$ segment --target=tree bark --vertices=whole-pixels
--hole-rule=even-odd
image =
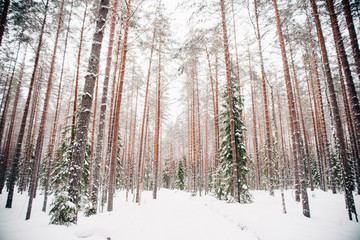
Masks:
[[[117,157],[118,139],[119,125],[120,115],[120,111],[122,96],[123,87],[125,72],[127,53],[127,47],[128,35],[131,13],[130,15],[131,4],[131,0],[129,0],[127,3],[126,21],[124,29],[124,37],[122,49],[123,50],[121,62],[120,67],[121,65],[120,72],[120,84],[116,96],[114,119],[113,125],[114,125],[112,144],[112,150],[110,168],[110,181],[108,195],[108,203],[107,210],[112,212],[113,208],[113,198],[115,186],[111,183],[111,179],[114,179],[116,172],[116,161]]]
[[[273,0],[276,18],[277,24],[278,34],[282,56],[284,74],[286,85],[290,119],[291,123],[290,125],[292,134],[291,135],[293,145],[294,153],[295,177],[295,186],[298,192],[301,188],[302,203],[303,209],[303,215],[306,217],[310,217],[310,212],[306,187],[306,183],[303,174],[301,167],[302,165],[301,161],[302,157],[302,150],[300,146],[301,139],[300,134],[299,122],[296,113],[294,97],[292,88],[291,83],[289,69],[287,60],[285,47],[280,18],[277,5],[277,1]],[[299,174],[301,177],[300,187],[299,185]],[[300,166],[300,175],[299,173],[298,168]],[[300,164],[298,167],[298,164],[300,160]]]
[[[154,45],[156,33],[156,26],[154,26],[152,39],[152,43],[150,52],[149,63],[147,78],[146,88],[145,93],[144,106],[142,122],[141,130],[140,143],[139,155],[138,166],[138,175],[139,181],[137,182],[136,201],[136,202],[140,204],[139,202],[140,194],[140,179],[142,179],[142,172],[141,174],[142,164],[143,152],[144,132],[145,124],[146,114],[148,99],[149,86],[150,82],[150,77],[152,61],[152,57],[154,49]]]
[[[104,26],[108,11],[109,0],[101,0],[100,3],[99,10],[96,22],[96,27],[92,42],[91,53],[88,64],[87,73],[85,80],[84,92],[80,106],[79,115],[79,120],[77,125],[77,129],[75,137],[73,157],[72,162],[72,166],[70,174],[70,179],[68,191],[72,202],[78,207],[80,202],[81,182],[82,175],[87,141],[88,137],[89,120],[90,120],[91,111],[93,95],[97,73],[99,65],[101,47],[104,33]]]
[[[256,25],[256,36],[258,44],[258,51],[260,59],[261,72],[262,80],[263,95],[264,105],[265,121],[266,129],[266,133],[267,155],[268,160],[269,180],[269,187],[270,195],[274,197],[273,182],[273,176],[272,157],[272,153],[271,136],[270,132],[271,130],[271,126],[269,114],[268,99],[266,85],[266,78],[265,74],[263,57],[262,53],[261,38],[259,27],[258,18],[257,1],[255,0],[254,0],[255,13]]]
[[[214,140],[215,145],[214,156],[214,168],[216,169],[218,165],[219,155],[219,140],[218,142],[219,136],[219,130],[218,132],[219,126],[218,114],[217,109],[218,109],[217,104],[217,98],[216,100],[217,95],[215,91],[216,91],[214,85],[216,84],[217,86],[217,83],[214,84],[214,80],[215,81],[212,74],[212,69],[211,67],[209,54],[207,48],[205,48],[206,53],[207,57],[209,72],[210,80],[211,84],[212,100],[213,104],[214,124],[214,135],[215,139]]]
[[[319,17],[315,0],[310,0],[316,25],[319,41],[323,58],[326,78],[328,84],[328,88],[330,95],[330,101],[332,109],[335,127],[335,131],[339,146],[339,153],[341,161],[343,165],[344,170],[345,190],[345,200],[347,204],[349,219],[352,220],[352,212],[357,220],[357,216],[351,186],[350,171],[350,167],[349,162],[347,158],[347,151],[345,145],[345,141],[343,133],[339,110],[332,77],[328,58],[323,34]]]
[[[80,36],[80,40],[78,52],[77,61],[77,65],[75,81],[74,95],[73,110],[72,118],[71,133],[71,145],[74,145],[75,136],[76,132],[75,130],[76,124],[76,118],[78,94],[78,88],[80,69],[81,59],[81,55],[83,42],[83,38],[85,26],[85,22],[87,14],[87,1],[86,3],[83,20],[82,21],[82,26]],[[97,74],[97,71],[98,67],[97,65],[96,72],[93,74]],[[93,78],[95,79],[95,75]],[[90,59],[92,56],[91,54]],[[90,53],[93,54],[93,52]],[[105,0],[108,1],[110,0]]]
[[[1,148],[2,141],[4,133],[6,120],[8,114],[8,110],[10,102],[10,96],[13,84],[13,81],[16,67],[19,53],[21,45],[21,41],[19,41],[19,43],[15,60],[10,79],[9,80],[9,85],[4,102],[4,107],[3,112],[1,116],[0,123],[0,148]],[[8,169],[8,165],[12,162],[9,162],[10,148],[10,139],[6,139],[4,149],[0,149],[0,192],[1,194],[6,180],[6,174]]]
[[[310,187],[311,191],[314,191],[312,173],[311,174],[310,159],[310,154],[308,141],[304,119],[302,106],[301,97],[298,84],[297,76],[295,68],[295,66],[293,58],[293,53],[291,43],[289,40],[289,46],[291,63],[293,72],[293,79],[298,102],[298,106],[299,110],[301,123],[303,132],[304,142],[306,154],[305,156],[306,160],[309,178]],[[306,173],[304,170],[304,176],[306,180]]]
[[[324,187],[325,191],[329,190],[328,189],[328,185],[327,176],[330,175],[330,184],[332,184],[332,175],[329,168],[330,164],[330,156],[329,143],[327,135],[327,131],[325,121],[325,117],[323,104],[321,90],[320,82],[317,64],[314,44],[313,42],[311,30],[311,26],[307,18],[307,22],[309,34],[309,39],[311,50],[312,59],[314,71],[315,83],[315,87],[313,88],[315,92],[314,98],[316,99],[316,103],[315,108],[317,112],[318,120],[320,128],[319,134],[321,147],[324,154],[322,154],[323,161]]]
[[[35,197],[37,185],[38,177],[38,170],[40,166],[40,162],[41,160],[44,140],[45,134],[45,130],[47,122],[48,107],[49,105],[51,95],[53,75],[55,65],[58,42],[60,33],[61,27],[65,0],[62,0],[60,10],[58,23],[54,46],[50,68],[50,70],[47,87],[42,114],[41,121],[39,127],[39,131],[36,145],[34,163],[34,170],[33,168],[34,173],[31,180],[30,185],[30,193],[27,212],[26,216],[26,220],[30,219],[31,215],[33,198]],[[50,158],[47,167],[49,168],[51,163],[51,159]]]
[[[65,40],[64,47],[64,51],[62,61],[60,77],[57,96],[55,115],[53,124],[50,137],[50,141],[48,149],[48,166],[46,170],[46,183],[44,193],[44,198],[42,212],[46,212],[47,203],[48,195],[48,190],[50,183],[50,178],[52,167],[52,162],[55,145],[55,141],[57,133],[58,122],[60,109],[60,105],[62,92],[62,83],[64,70],[64,66],[66,57],[68,41],[68,37],[70,29],[71,16],[72,16],[73,3],[74,1],[71,2],[71,7],[69,15],[68,23],[67,27]]]
[[[116,22],[116,16],[117,12],[118,0],[114,0],[112,9],[112,13],[110,31],[110,35],[107,56],[105,74],[103,84],[102,99],[101,97],[100,115],[97,139],[94,169],[93,184],[92,186],[91,199],[96,212],[97,210],[98,194],[100,186],[100,171],[103,149],[103,142],[105,130],[105,121],[107,105],[107,100],[109,80],[112,60],[113,45],[114,41],[114,37]]]
[[[348,29],[351,46],[354,60],[357,72],[359,82],[360,80],[360,53],[359,46],[355,29],[352,16],[350,7],[349,0],[342,0],[342,4],[346,22],[347,28]]]
[[[160,130],[161,100],[161,51],[160,53],[161,47],[161,37],[159,41],[158,63],[158,80],[157,89],[156,110],[155,128],[154,145],[154,182],[153,195],[153,199],[157,198],[158,181],[159,163],[161,164],[159,151],[160,153],[159,146]]]
[[[335,44],[338,51],[337,52],[339,56],[343,71],[346,83],[347,91],[349,95],[351,109],[353,114],[355,131],[357,140],[360,141],[360,106],[355,87],[346,53],[343,41],[339,27],[333,3],[333,0],[327,0],[327,4],[330,16],[331,25]],[[357,61],[356,64],[360,64]]]

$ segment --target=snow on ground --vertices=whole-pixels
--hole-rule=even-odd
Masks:
[[[63,226],[49,225],[49,214],[41,212],[43,196],[39,194],[34,202],[31,220],[25,221],[25,217],[28,200],[26,194],[15,196],[12,209],[5,209],[6,193],[0,194],[0,240],[77,240],[81,239],[92,240],[106,240],[108,236],[113,240],[121,239],[132,240],[166,240],[190,240],[195,239],[218,240],[226,239],[257,240],[355,240],[360,239],[360,223],[348,220],[343,194],[334,194],[317,190],[313,192],[308,191],[311,215],[310,219],[303,217],[301,203],[294,202],[293,191],[285,191],[287,214],[283,214],[280,198],[280,192],[275,192],[275,197],[270,197],[267,191],[252,191],[254,203],[247,204],[228,203],[224,201],[220,201],[211,196],[199,197],[186,192],[161,189],[158,193],[158,199],[153,201],[151,192],[143,192],[142,197],[141,207],[131,201],[125,202],[125,192],[117,192],[117,196],[114,200],[114,211],[101,213],[87,218],[80,212],[78,224],[69,227]],[[360,208],[360,196],[355,196],[358,213]]]

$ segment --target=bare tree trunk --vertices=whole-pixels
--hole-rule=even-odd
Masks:
[[[348,95],[349,93],[350,104],[352,111],[354,119],[354,124],[356,136],[357,140],[360,141],[360,106],[355,87],[353,79],[351,73],[350,68],[342,38],[337,19],[337,16],[334,9],[333,0],[327,0],[327,4],[330,15],[331,25],[335,43],[337,47],[340,60],[344,74],[347,90]],[[356,62],[358,66],[360,63]]]
[[[289,69],[287,60],[285,47],[283,35],[281,27],[281,23],[276,0],[273,0],[276,17],[278,33],[279,38],[283,64],[286,85],[288,102],[289,108],[289,112],[291,123],[290,125],[291,127],[292,134],[291,134],[294,151],[295,178],[296,183],[294,184],[298,192],[301,188],[302,203],[303,209],[303,215],[310,218],[310,212],[306,187],[306,182],[304,176],[303,178],[304,173],[302,171],[302,150],[300,146],[301,139],[300,134],[299,122],[296,113],[294,97],[292,88],[291,83]],[[300,160],[300,174],[298,170],[298,164]],[[299,182],[299,174],[301,179],[300,186],[298,186]]]
[[[113,3],[112,12],[109,43],[107,55],[105,74],[104,78],[102,96],[101,100],[100,115],[97,139],[95,158],[93,182],[92,186],[91,199],[96,212],[97,210],[98,194],[100,186],[100,171],[103,149],[103,142],[105,130],[105,120],[106,114],[108,89],[110,72],[111,68],[114,37],[116,22],[116,16],[117,12],[118,0],[115,0]]]
[[[79,116],[79,120],[75,137],[73,157],[72,160],[72,166],[70,174],[70,179],[68,191],[72,202],[79,207],[81,187],[81,181],[85,155],[86,145],[88,137],[89,119],[90,121],[91,110],[93,99],[93,95],[97,73],[99,65],[100,54],[104,31],[104,26],[108,11],[109,0],[101,0],[100,3],[99,10],[96,22],[96,28],[94,33],[92,42],[91,53],[88,64],[87,73],[85,80],[84,93],[82,96],[82,100],[80,104]]]
[[[252,108],[253,128],[253,139],[254,149],[255,169],[255,189],[257,190],[261,190],[261,185],[259,157],[258,139],[256,115],[255,102],[254,80],[253,77],[251,64],[250,59],[250,54],[249,56],[249,73],[251,84],[251,92]]]
[[[143,185],[144,169],[146,158],[146,150],[148,134],[149,115],[149,104],[147,107],[146,123],[145,126],[145,131],[144,148],[144,157],[143,155],[144,161],[144,165],[143,163],[141,167],[140,180],[140,186],[138,202],[139,206],[141,203],[141,196]]]
[[[305,78],[306,77],[308,92],[309,101],[311,112],[313,127],[315,142],[315,144],[317,156],[318,170],[320,178],[320,187],[321,189],[325,189],[324,184],[324,177],[323,170],[321,166],[321,159],[320,146],[319,142],[320,142],[318,134],[318,125],[317,118],[315,115],[313,106],[312,102],[311,91],[309,82],[308,71],[306,60],[304,57]],[[316,107],[315,100],[315,95],[314,98],[314,107]],[[311,76],[310,76],[311,78],[313,77]]]
[[[298,103],[299,110],[300,114],[300,118],[303,132],[306,155],[306,157],[305,155],[307,166],[308,171],[310,186],[312,192],[314,189],[313,185],[313,181],[310,164],[310,154],[308,141],[304,119],[300,94],[295,66],[293,58],[293,55],[291,43],[289,40],[289,46],[291,63],[293,72],[293,77]],[[304,174],[303,172],[305,178],[306,174],[304,170]]]
[[[359,179],[360,171],[359,166],[360,162],[360,158],[358,149],[358,145],[356,140],[356,136],[354,128],[353,121],[349,105],[348,96],[346,89],[342,72],[341,63],[338,51],[338,48],[336,48],[337,52],[337,57],[339,76],[340,81],[341,85],[343,102],[346,118],[347,125],[350,138],[351,152],[351,153],[353,157],[353,162],[356,181],[358,194],[360,194],[360,177]]]
[[[266,85],[266,78],[265,74],[263,56],[262,54],[261,37],[259,28],[258,17],[257,2],[258,1],[254,0],[255,11],[256,25],[256,36],[258,43],[258,50],[260,58],[261,73],[262,79],[263,94],[264,104],[265,122],[266,128],[267,156],[268,160],[269,178],[269,187],[270,195],[274,197],[273,183],[273,177],[272,156],[272,145],[270,144],[271,140],[271,125],[270,121],[268,103],[268,99]]]
[[[219,147],[220,149],[219,142],[219,130],[218,132],[219,127],[218,124],[219,126],[217,107],[217,101],[216,97],[217,97],[216,91],[214,85],[216,84],[217,86],[217,83],[214,84],[214,79],[212,75],[212,69],[211,67],[209,54],[207,48],[205,48],[206,53],[207,57],[209,72],[211,85],[212,99],[213,104],[214,122],[214,129],[215,145],[214,168],[216,169],[218,165],[219,155]]]
[[[97,112],[98,100],[99,76],[97,76],[95,86],[95,93],[94,106],[92,122],[91,141],[91,150],[89,160],[89,168],[90,172],[89,177],[89,190],[88,192],[91,197],[92,191],[93,193],[93,188],[95,184],[93,184],[94,165],[95,147],[96,143],[95,139],[96,125]],[[97,201],[93,206],[97,209]]]
[[[114,122],[113,121],[114,128],[112,142],[112,150],[110,168],[110,181],[108,195],[108,203],[107,210],[112,212],[113,208],[113,195],[115,186],[111,181],[111,179],[114,179],[116,172],[116,161],[117,157],[118,139],[120,112],[121,103],[123,86],[125,73],[126,62],[127,52],[127,47],[128,35],[131,13],[130,15],[131,4],[131,0],[129,0],[127,4],[127,8],[126,21],[124,29],[124,37],[122,49],[123,50],[121,62],[120,67],[121,65],[120,72],[120,85],[117,92],[115,105]]]
[[[159,41],[158,64],[158,80],[157,89],[156,112],[155,127],[154,148],[154,180],[153,195],[153,199],[157,199],[158,180],[159,162],[161,166],[161,162],[160,159],[161,151],[159,151],[160,126],[161,106],[161,51],[160,53],[161,47],[161,37]]]
[[[21,41],[19,41],[19,43],[11,75],[9,80],[9,84],[4,102],[4,108],[1,116],[0,123],[0,148],[1,148],[2,142],[2,141],[4,134],[6,119],[8,114],[8,110],[10,102],[10,96],[13,85],[13,81],[16,67],[19,53],[21,45]],[[4,186],[6,179],[6,175],[8,168],[9,163],[10,165],[9,159],[10,149],[6,149],[7,147],[7,143],[10,144],[8,140],[10,139],[6,139],[5,145],[4,149],[1,149],[0,150],[0,193],[2,193],[2,190]]]
[[[346,22],[347,28],[348,29],[351,46],[354,60],[357,71],[358,79],[360,82],[360,53],[359,46],[355,29],[352,16],[350,7],[349,0],[342,0],[342,4]]]
[[[30,185],[30,195],[29,199],[27,212],[26,216],[26,220],[30,219],[31,215],[33,198],[35,197],[37,187],[38,175],[38,168],[39,170],[42,154],[43,145],[45,134],[45,130],[47,122],[48,107],[50,101],[52,86],[52,82],[54,69],[56,58],[57,49],[61,26],[65,0],[62,0],[60,10],[58,24],[57,29],[51,63],[49,77],[47,87],[42,114],[41,121],[39,127],[39,131],[36,145],[34,163],[34,170],[33,168],[34,173],[31,180]],[[51,160],[50,158],[47,167],[50,168]]]
[[[323,160],[323,167],[325,186],[325,191],[327,191],[328,187],[327,179],[327,175],[330,175],[330,183],[332,186],[333,182],[333,176],[330,171],[332,170],[329,168],[330,164],[330,157],[329,142],[328,140],[326,127],[325,120],[324,110],[321,91],[320,81],[318,71],[314,45],[312,37],[311,28],[311,27],[309,22],[307,18],[307,22],[309,33],[309,40],[311,48],[313,67],[314,67],[315,81],[315,88],[317,103],[316,108],[318,112],[319,122],[321,131],[320,134],[321,143],[323,150],[325,154]]]
[[[80,36],[80,40],[78,52],[77,61],[77,67],[75,81],[74,99],[73,106],[72,122],[71,129],[71,145],[75,144],[74,143],[76,131],[75,132],[76,122],[76,117],[78,94],[78,86],[80,70],[81,56],[83,41],[84,30],[86,17],[87,15],[87,1],[86,3],[82,25]],[[96,72],[93,74],[97,74],[98,67],[97,65]],[[93,78],[94,78],[95,81],[95,75]],[[106,0],[104,1],[108,1],[110,0]],[[89,62],[90,64],[90,59]]]
[[[154,49],[154,45],[156,32],[156,26],[154,26],[152,41],[151,49],[150,51],[149,64],[147,78],[146,88],[145,92],[144,107],[143,114],[141,131],[140,142],[139,156],[138,165],[138,177],[141,175],[138,182],[137,181],[136,201],[136,202],[140,204],[139,202],[140,194],[140,182],[142,182],[140,179],[142,179],[142,175],[141,171],[142,167],[143,147],[144,135],[145,122],[147,106],[150,78],[151,69],[152,61],[152,57]]]
[[[357,221],[357,216],[351,186],[351,180],[349,176],[350,171],[350,167],[349,162],[347,158],[347,151],[345,145],[345,141],[343,133],[339,110],[332,77],[328,58],[323,34],[315,0],[310,0],[316,25],[319,41],[323,58],[327,83],[328,83],[328,88],[330,95],[330,101],[332,109],[335,127],[336,136],[339,146],[339,152],[340,158],[344,168],[344,172],[345,188],[345,200],[347,204],[349,219],[352,220],[352,212],[355,216]]]
[[[193,169],[192,167],[193,173],[193,192],[196,193],[197,191],[197,177],[196,158],[196,125],[195,120],[196,122],[195,113],[195,84],[194,69],[192,69],[192,79],[191,86],[192,96],[191,105],[191,124],[192,144],[192,153]],[[193,61],[193,66],[194,68],[195,64]]]
[[[64,68],[65,61],[67,50],[68,37],[70,28],[71,16],[72,16],[73,2],[72,0],[71,4],[71,8],[68,21],[64,46],[64,50],[61,69],[60,79],[58,89],[55,114],[52,130],[51,129],[50,141],[48,149],[48,166],[46,170],[46,181],[44,193],[44,199],[42,211],[46,212],[48,194],[48,190],[50,183],[50,178],[52,167],[53,151],[54,153],[55,142],[57,131],[58,122],[60,107],[61,96],[62,90],[62,83]]]
[[[208,143],[209,139],[208,120],[208,90],[206,94],[205,107],[205,161],[204,165],[205,165],[204,169],[205,179],[205,195],[208,194],[209,190],[208,188],[209,184],[209,175],[208,171],[209,163],[209,156],[208,152],[209,150]]]
[[[47,1],[45,7],[44,17],[41,28],[39,40],[36,53],[34,65],[27,98],[23,114],[19,133],[12,164],[9,182],[9,189],[7,201],[6,208],[12,208],[12,203],[15,183],[17,179],[18,175],[18,168],[22,147],[22,140],[23,140],[29,107],[31,97],[37,69],[40,56],[40,52],[41,48],[43,35],[46,22],[48,6],[48,0]],[[1,186],[1,190],[2,188],[4,186]]]
[[[18,79],[18,83],[17,87],[14,101],[13,106],[10,122],[10,126],[9,126],[7,139],[5,143],[4,151],[4,155],[0,155],[4,160],[8,159],[11,154],[11,146],[10,146],[13,142],[13,136],[14,132],[13,130],[15,122],[18,105],[22,82],[24,72],[26,55],[27,55],[27,45],[26,48],[21,67],[20,74]],[[5,166],[6,170],[8,166]],[[7,160],[8,164],[10,163]]]
[[[224,0],[220,0],[221,13],[222,17],[222,24],[223,36],[224,50],[226,70],[227,86],[229,102],[229,108],[231,136],[232,153],[233,175],[233,192],[235,200],[235,201],[240,202],[240,198],[238,190],[238,180],[237,163],[236,159],[237,159],[236,153],[235,138],[235,130],[233,110],[233,93],[231,87],[232,83],[231,82],[231,69],[229,47],[227,33],[226,21],[225,12]]]
[[[40,89],[41,87],[42,69],[41,70],[39,76],[36,78],[38,78],[35,82],[34,91],[35,91],[31,101],[31,109],[29,122],[26,137],[25,143],[26,143],[24,154],[23,167],[22,171],[23,171],[20,181],[21,192],[25,191],[25,189],[28,185],[29,179],[29,172],[30,168],[31,156],[33,151],[33,147],[35,139],[35,131],[37,128],[36,120],[38,112],[37,110],[38,106]],[[35,125],[34,123],[35,120]]]

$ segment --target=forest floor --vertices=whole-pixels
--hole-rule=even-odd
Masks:
[[[27,205],[27,195],[15,194],[12,209],[5,209],[6,192],[0,195],[0,240],[77,240],[81,239],[96,240],[105,240],[109,237],[113,240],[153,240],[186,240],[199,239],[214,240],[231,239],[252,240],[353,240],[360,239],[360,223],[349,221],[345,205],[343,194],[334,194],[317,190],[313,192],[308,191],[311,215],[311,219],[303,217],[301,203],[295,202],[292,190],[285,191],[287,214],[283,214],[279,190],[275,192],[275,197],[270,197],[267,191],[251,191],[254,203],[246,204],[228,203],[224,201],[220,201],[211,196],[193,196],[189,193],[180,191],[161,189],[158,193],[158,200],[152,200],[152,192],[143,192],[141,207],[132,201],[133,196],[129,194],[129,202],[125,198],[125,192],[121,191],[117,192],[114,201],[114,211],[101,213],[90,217],[84,217],[82,212],[79,213],[78,224],[69,227],[63,226],[49,225],[50,216],[46,213],[41,212],[43,196],[39,194],[34,202],[31,220],[25,221],[25,217]],[[360,209],[360,196],[356,195],[355,199],[358,214]]]

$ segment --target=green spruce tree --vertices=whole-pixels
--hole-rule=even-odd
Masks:
[[[182,161],[179,161],[178,167],[176,175],[176,179],[175,184],[176,188],[178,188],[180,190],[184,190],[185,183],[184,181],[185,177],[183,164]],[[186,159],[185,160],[186,162]]]
[[[49,213],[51,215],[50,224],[63,225],[70,226],[68,225],[76,223],[76,215],[78,211],[76,205],[72,203],[68,191],[69,177],[74,146],[71,143],[70,130],[71,132],[71,126],[66,126],[62,133],[64,137],[58,149],[57,149],[54,161],[54,168],[51,174],[51,187],[54,191],[55,199],[51,205],[51,209]],[[83,192],[83,204],[86,215],[91,215],[94,209],[89,200],[86,189],[89,187],[89,160],[91,149],[91,145],[87,143],[85,158],[84,169],[82,176],[81,192]]]
[[[222,122],[221,133],[221,137],[222,141],[220,151],[219,165],[216,171],[214,182],[215,193],[219,199],[231,200],[234,198],[233,193],[233,171],[231,142],[229,102],[227,92],[227,88],[223,95],[224,100],[223,110],[220,114],[221,124]],[[246,129],[241,119],[242,107],[242,100],[239,94],[239,86],[236,85],[236,78],[234,72],[232,72],[232,78],[231,78],[233,97],[235,128],[235,141],[237,156],[237,164],[238,182],[239,180],[238,189],[240,203],[247,203],[251,202],[251,196],[249,192],[247,180],[247,175],[249,171],[246,166],[248,159],[244,144],[244,132]]]

